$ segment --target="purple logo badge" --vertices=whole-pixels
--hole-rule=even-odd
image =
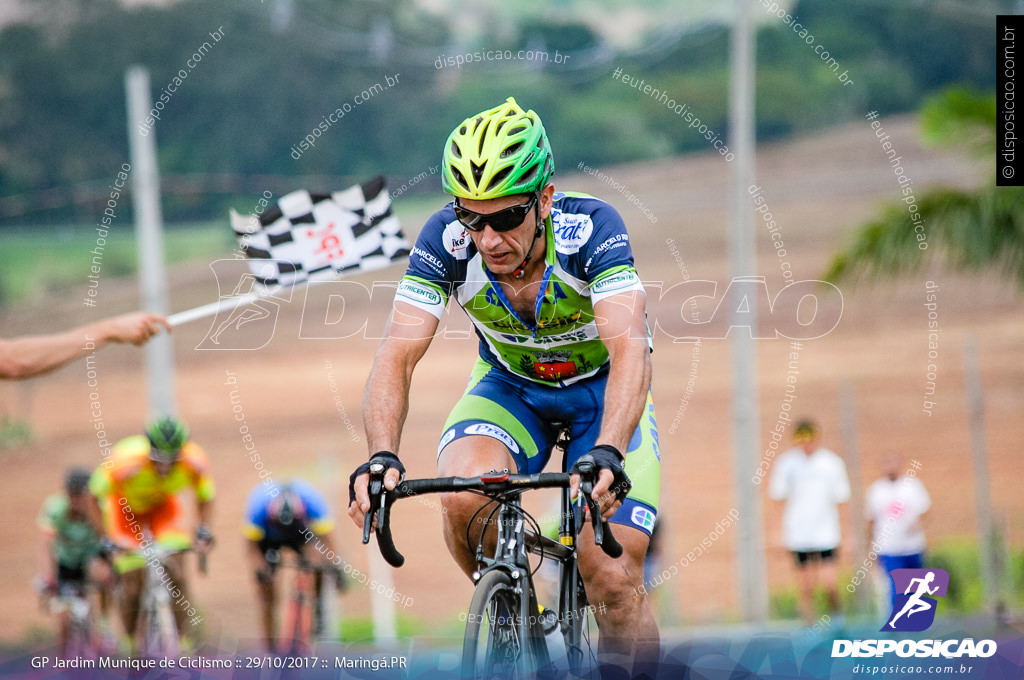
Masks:
[[[934,597],[945,597],[950,579],[948,573],[942,569],[897,569],[890,572],[897,595],[893,609],[881,631],[921,632],[931,626],[934,620],[937,601]]]

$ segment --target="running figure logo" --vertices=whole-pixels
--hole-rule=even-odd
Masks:
[[[917,632],[926,630],[934,621],[937,600],[930,596],[945,597],[949,581],[948,573],[941,569],[897,569],[890,572],[896,591],[904,594],[897,595],[895,604],[887,622],[880,630],[884,632],[900,631],[905,632]]]

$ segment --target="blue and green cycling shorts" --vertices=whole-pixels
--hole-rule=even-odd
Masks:
[[[438,447],[438,457],[449,443],[465,436],[488,436],[506,445],[521,474],[541,472],[548,462],[557,434],[557,423],[562,423],[571,428],[571,437],[564,463],[565,471],[591,449],[599,435],[607,373],[563,387],[549,386],[524,380],[478,359],[467,389],[450,414]],[[610,521],[637,528],[650,535],[655,523],[660,485],[660,456],[654,405],[649,391],[644,413],[627,447],[625,469],[633,484],[632,490]]]

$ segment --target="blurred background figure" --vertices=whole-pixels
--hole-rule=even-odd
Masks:
[[[42,533],[38,581],[41,591],[49,598],[69,592],[89,601],[94,613],[98,603],[101,619],[91,633],[103,631],[106,644],[111,642],[112,630],[107,619],[108,594],[112,585],[112,574],[102,542],[100,528],[94,525],[88,514],[88,486],[90,472],[83,468],[72,468],[65,474],[64,493],[56,493],[46,498],[38,515],[37,524]],[[60,653],[66,657],[71,613],[67,606],[58,606]],[[95,585],[99,596],[94,598],[90,585]],[[93,639],[93,649],[98,650],[99,639]],[[90,614],[89,620],[96,622],[97,618]]]
[[[276,651],[276,629],[274,615],[278,592],[275,586],[275,577],[286,549],[293,551],[300,562],[319,566],[314,573],[314,609],[313,634],[318,635],[324,630],[323,576],[325,571],[333,573],[340,588],[344,586],[338,566],[330,561],[326,555],[336,556],[340,563],[330,537],[334,524],[326,498],[309,483],[301,479],[293,479],[285,485],[269,489],[261,483],[253,488],[248,498],[242,531],[246,539],[246,549],[255,578],[260,607],[260,616],[266,646],[271,653]]]
[[[89,481],[89,488],[95,498],[91,510],[96,518],[102,514],[104,531],[120,553],[112,560],[121,582],[120,607],[125,633],[137,644],[145,632],[138,630],[140,599],[145,579],[147,558],[142,553],[143,541],[149,541],[168,554],[161,561],[181,595],[175,599],[173,608],[181,642],[186,648],[195,642],[194,634],[185,632],[185,623],[191,609],[183,553],[190,549],[203,556],[214,543],[210,523],[215,488],[207,455],[190,437],[189,429],[185,423],[173,417],[162,417],[148,424],[145,433],[123,439],[112,448],[110,459],[96,468]],[[188,535],[188,519],[183,496],[190,489],[196,501],[197,524],[194,543]]]
[[[135,312],[114,317],[56,334],[40,336],[28,336],[7,340],[0,340],[0,379],[20,379],[45,374],[114,342],[142,345],[164,328],[170,333],[171,327],[163,316],[142,312]]]
[[[895,569],[923,567],[926,545],[925,535],[921,520],[931,506],[930,498],[924,486],[916,477],[916,471],[904,470],[902,460],[898,454],[890,452],[885,455],[882,464],[883,477],[871,484],[866,493],[865,510],[871,547],[878,555],[880,591],[879,606],[884,613],[886,602],[890,608],[895,606],[895,594],[889,572]],[[882,598],[887,594],[887,600]]]
[[[813,596],[816,586],[821,585],[825,589],[833,621],[839,617],[838,578],[836,562],[841,539],[839,504],[849,501],[851,493],[845,466],[839,455],[819,445],[820,429],[813,420],[801,420],[794,426],[793,437],[795,447],[781,454],[775,462],[769,485],[769,495],[773,500],[784,501],[782,536],[785,547],[793,553],[798,572],[799,610],[801,618],[810,626],[814,620]]]

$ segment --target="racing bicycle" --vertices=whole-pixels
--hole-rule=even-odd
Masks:
[[[584,502],[593,526],[595,543],[614,559],[623,553],[591,494],[598,477],[597,467],[585,462],[580,468],[580,493],[575,503],[569,498],[569,473],[513,474],[506,470],[469,478],[454,477],[406,480],[389,492],[383,487],[384,465],[371,464],[369,486],[371,506],[364,518],[363,542],[367,544],[372,527],[384,560],[398,568],[406,561],[394,544],[390,524],[390,508],[399,499],[426,493],[472,492],[494,501],[483,506],[468,526],[480,520],[496,528],[497,538],[495,554],[488,555],[482,531],[475,552],[478,568],[472,576],[476,587],[469,607],[462,654],[462,676],[476,678],[511,678],[531,676],[538,671],[560,670],[580,676],[594,660],[589,640],[589,623],[586,591],[578,569],[576,540],[584,521]],[[557,542],[543,535],[536,520],[522,508],[521,498],[524,491],[545,488],[561,488],[561,509]],[[556,561],[558,568],[558,608],[555,613],[539,609],[529,554]],[[545,633],[557,630],[564,646],[564,658],[552,658]],[[562,430],[558,439],[564,451],[568,431]]]
[[[276,650],[286,656],[300,656],[309,654],[312,650],[313,635],[325,633],[327,627],[325,617],[326,590],[336,575],[332,570],[313,565],[309,558],[301,552],[297,552],[295,560],[286,563],[295,570],[290,595],[283,617],[280,632],[277,638]],[[285,566],[280,549],[270,549],[263,555],[273,571]],[[322,573],[323,583],[318,597],[314,582],[318,572]]]

